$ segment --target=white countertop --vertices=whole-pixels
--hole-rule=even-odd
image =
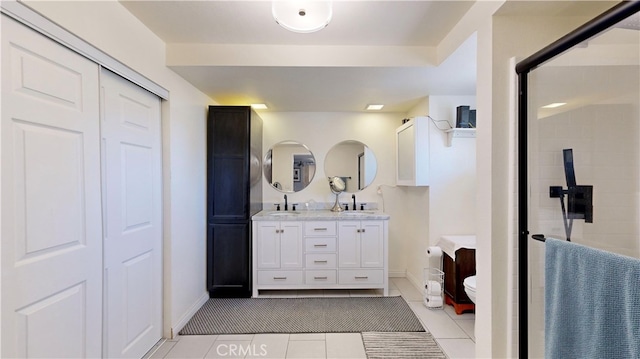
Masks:
[[[388,220],[390,216],[380,211],[374,210],[353,210],[338,212],[333,212],[329,210],[312,210],[290,211],[284,211],[264,210],[252,216],[252,220],[257,221],[296,221],[339,220]]]
[[[445,235],[440,238],[437,244],[446,254],[454,260],[455,260],[455,252],[459,249],[463,248],[470,249],[476,249],[476,235]]]

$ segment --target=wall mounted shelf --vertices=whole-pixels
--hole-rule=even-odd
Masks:
[[[475,138],[476,136],[476,129],[474,128],[456,128],[445,131],[447,134],[447,147],[451,146],[454,138]]]

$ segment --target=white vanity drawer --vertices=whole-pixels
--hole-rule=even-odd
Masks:
[[[258,284],[267,285],[292,285],[303,284],[303,271],[258,271]]]
[[[334,253],[326,253],[328,254],[320,253],[315,253],[313,254],[306,254],[305,268],[310,269],[335,269],[337,261],[336,254]]]
[[[339,270],[339,284],[383,284],[383,270],[368,270],[349,269],[347,270]]]
[[[307,270],[305,274],[305,284],[336,284],[336,270]]]
[[[333,221],[306,221],[304,226],[305,228],[305,236],[335,236],[337,231],[336,230],[336,223]]]
[[[336,252],[336,237],[306,237],[305,240],[305,253],[311,253]]]

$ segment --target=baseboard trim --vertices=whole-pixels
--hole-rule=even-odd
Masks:
[[[420,293],[423,293],[424,289],[423,279],[421,278],[416,278],[412,273],[408,272],[406,273],[406,277],[414,286]]]
[[[205,292],[189,309],[171,329],[171,338],[168,339],[174,339],[177,335],[183,328],[198,310],[209,300],[209,293]]]
[[[388,273],[388,277],[395,278],[402,278],[406,277],[406,271],[404,270],[398,270],[392,271],[391,269]]]

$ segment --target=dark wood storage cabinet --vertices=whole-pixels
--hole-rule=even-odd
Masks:
[[[262,176],[261,171],[262,149],[262,120],[247,106],[210,106],[208,114],[207,137],[207,288],[211,297],[251,297],[251,216],[262,210]]]
[[[449,304],[453,305],[457,314],[461,314],[463,311],[475,309],[474,303],[468,297],[465,291],[463,282],[465,278],[476,274],[476,268],[475,249],[470,249],[460,248],[455,253],[456,259],[454,261],[448,254],[444,253],[443,258],[444,283],[445,301]]]

